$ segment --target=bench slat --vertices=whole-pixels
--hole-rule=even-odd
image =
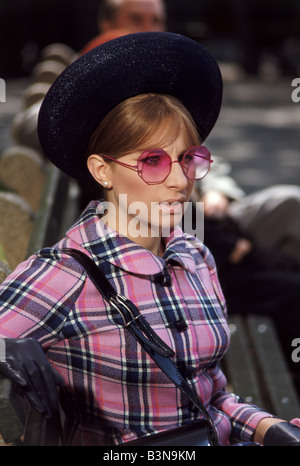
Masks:
[[[255,404],[266,409],[266,408],[263,398],[262,398],[256,371],[256,366],[253,357],[251,345],[244,320],[241,315],[237,315],[229,317],[229,325],[231,332],[231,340],[230,345],[225,357],[225,373],[234,392],[242,397],[244,401],[253,404]]]
[[[49,165],[46,182],[43,194],[33,227],[33,230],[29,244],[28,251],[29,256],[45,246],[51,246],[57,242],[60,238],[61,232],[61,225],[66,213],[65,211],[68,201],[70,179],[53,165]]]
[[[0,375],[0,432],[5,443],[11,443],[19,440],[24,432],[24,427],[26,420],[26,413],[24,410],[24,406],[22,406],[19,393],[16,394],[16,388],[9,380]]]
[[[282,351],[274,324],[270,318],[255,316],[247,316],[247,325],[252,342],[258,366],[258,374],[261,378],[261,389],[265,398],[268,397],[271,405],[271,412],[276,414],[277,416],[286,420],[290,420],[295,417],[299,417],[300,413],[299,400],[289,372],[288,366]]]

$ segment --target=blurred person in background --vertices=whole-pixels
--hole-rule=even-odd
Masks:
[[[238,314],[253,314],[271,317],[276,327],[281,344],[296,387],[300,395],[300,377],[299,364],[295,364],[290,358],[291,341],[299,335],[300,265],[300,187],[293,185],[276,185],[246,195],[243,190],[230,175],[230,165],[223,159],[213,155],[214,166],[206,178],[195,183],[193,197],[196,207],[199,200],[204,204],[204,243],[212,253],[217,265],[219,277],[227,302],[229,315]],[[191,225],[184,225],[185,231],[190,232]],[[291,314],[287,317],[287,308]]]
[[[95,47],[114,38],[130,33],[154,31],[164,31],[166,19],[166,7],[163,0],[105,0],[100,4],[98,16],[98,26],[100,34],[94,38],[82,49],[81,54],[83,54]]]

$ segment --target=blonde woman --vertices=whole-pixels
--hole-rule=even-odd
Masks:
[[[220,445],[252,441],[271,444],[279,433],[279,444],[287,444],[294,435],[299,443],[299,429],[292,424],[278,419],[254,406],[244,404],[239,397],[225,391],[226,379],[218,364],[229,344],[226,309],[213,258],[201,241],[181,231],[180,220],[196,179],[202,179],[210,168],[212,161],[209,151],[203,143],[216,121],[221,106],[222,82],[217,64],[208,52],[196,42],[175,34],[157,32],[127,35],[92,50],[70,66],[56,81],[45,98],[39,117],[39,136],[45,153],[54,164],[85,186],[91,182],[96,184],[96,195],[76,223],[56,245],[38,252],[20,265],[1,286],[0,334],[6,343],[6,361],[1,363],[0,370],[27,388],[27,394],[38,410],[48,415],[58,406],[52,386],[63,382],[74,407],[74,422],[68,443],[72,445],[115,445],[198,421],[202,415],[155,364],[124,325],[120,316],[99,293],[83,267],[61,249],[72,248],[84,252],[101,268],[116,291],[132,301],[155,333],[174,353],[173,360],[207,410],[215,428]],[[36,346],[43,349],[35,353]],[[40,369],[32,371],[32,365]]]

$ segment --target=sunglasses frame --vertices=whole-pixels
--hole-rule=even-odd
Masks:
[[[191,181],[195,181],[197,179],[203,179],[207,174],[209,172],[211,163],[213,163],[213,159],[211,158],[211,154],[205,146],[201,145],[202,146],[192,146],[184,153],[182,157],[182,161],[177,160],[173,162],[169,154],[162,149],[150,149],[142,152],[137,161],[137,165],[133,165],[127,164],[111,157],[105,154],[98,154],[105,157],[118,164],[131,169],[135,170],[140,177],[146,184],[151,185],[155,185],[163,183],[169,175],[171,171],[171,165],[174,163],[178,163],[181,165],[183,172],[187,178]],[[167,175],[166,175],[164,179],[158,182],[149,182],[144,179],[142,175],[142,169],[139,168],[139,162],[142,163],[141,157],[145,154],[149,153],[163,153],[167,155],[170,161],[169,166],[169,171]],[[200,178],[192,179],[187,176],[184,170],[182,165],[184,157],[193,149],[205,149],[210,156],[207,157],[200,155],[198,157],[209,161],[209,165],[207,173]]]

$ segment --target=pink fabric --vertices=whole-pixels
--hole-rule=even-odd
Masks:
[[[143,353],[127,330],[123,328],[122,320],[108,303],[104,301],[82,268],[73,259],[57,250],[62,247],[72,247],[83,250],[102,266],[117,291],[132,300],[156,332],[176,352],[175,361],[189,375],[189,380],[213,418],[222,444],[228,444],[232,431],[238,440],[249,441],[259,421],[270,415],[242,402],[239,397],[225,391],[226,379],[218,364],[228,346],[230,335],[226,319],[226,309],[213,258],[207,249],[201,242],[179,230],[168,238],[163,258],[158,257],[113,231],[105,229],[97,213],[98,203],[92,203],[77,223],[55,248],[47,248],[20,265],[0,287],[0,337],[33,337],[41,342],[50,361],[64,378],[69,391],[80,413],[80,421],[73,444],[105,445],[107,436],[112,435],[114,443],[121,443],[144,433],[162,430],[198,419],[199,415],[149,357]],[[172,277],[173,287],[160,285],[159,278],[167,271]],[[186,325],[185,331],[178,331],[175,324],[180,318]]]

